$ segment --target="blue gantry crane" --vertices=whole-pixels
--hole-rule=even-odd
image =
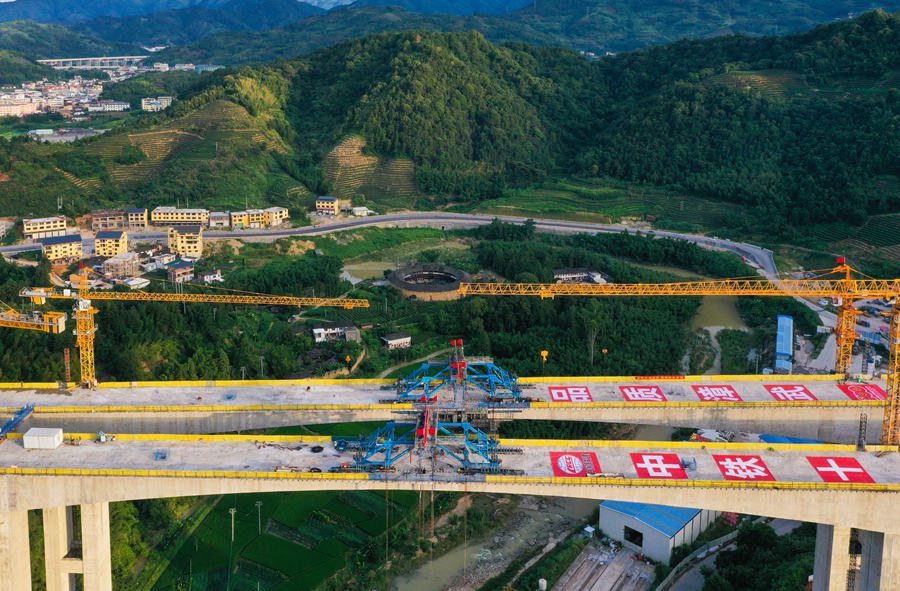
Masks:
[[[30,404],[25,406],[15,413],[13,417],[0,427],[0,441],[5,440],[8,434],[12,432],[34,412],[34,404]]]
[[[465,358],[462,339],[451,341],[452,349],[448,360],[444,362],[425,362],[397,383],[398,398],[403,401],[428,402],[436,402],[438,392],[450,385],[458,395],[458,390],[473,387],[486,394],[489,400],[507,400],[520,401],[522,392],[517,377],[494,363],[493,359],[489,357]]]

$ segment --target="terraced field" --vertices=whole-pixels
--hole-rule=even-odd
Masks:
[[[334,195],[343,198],[350,198],[358,194],[363,194],[368,198],[389,208],[409,208],[413,206],[418,193],[415,182],[415,165],[410,159],[390,159],[367,155],[363,153],[366,143],[364,139],[358,136],[352,136],[339,143],[325,158],[322,166],[327,178],[331,181]]]
[[[270,150],[286,153],[289,149],[274,132],[261,129],[245,109],[239,105],[225,100],[218,100],[181,118],[174,120],[161,129],[143,133],[121,134],[105,137],[90,146],[87,151],[103,158],[113,180],[122,184],[149,179],[160,170],[166,161],[175,157],[187,160],[205,161],[215,159],[219,149],[228,146],[243,146],[253,144],[263,144]],[[139,148],[148,158],[132,166],[119,164],[114,161],[125,146],[130,144]]]
[[[92,193],[98,190],[102,186],[102,181],[95,179],[82,179],[64,170],[57,167],[53,168],[58,172],[68,181],[86,193]]]
[[[818,97],[834,98],[882,94],[894,89],[900,88],[900,72],[895,71],[884,77],[878,79],[863,77],[845,77],[836,79],[827,85],[814,85],[809,83],[805,76],[796,71],[772,69],[771,70],[735,71],[708,77],[705,82],[710,85],[720,85],[742,91],[755,93],[772,100],[808,100]]]
[[[676,224],[686,227],[714,227],[727,225],[728,220],[744,214],[742,206],[700,199],[659,188],[639,186],[605,179],[587,179],[548,183],[538,188],[522,190],[502,198],[483,202],[475,210],[479,212],[498,214],[536,216],[608,223],[625,219],[651,219],[660,224]]]

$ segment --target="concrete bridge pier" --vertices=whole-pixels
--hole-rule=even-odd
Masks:
[[[8,512],[0,512],[0,591],[32,591],[31,568],[29,542],[28,511],[10,511]]]
[[[813,591],[878,591],[890,589],[900,589],[900,535],[854,529],[838,525],[818,524],[817,529],[814,570]]]
[[[73,506],[52,507],[43,509],[47,591],[74,591],[79,588],[88,591],[112,591],[110,530],[109,525],[109,502],[79,505],[77,514]],[[77,584],[79,579],[83,581],[82,585]]]

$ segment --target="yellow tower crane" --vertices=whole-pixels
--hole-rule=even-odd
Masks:
[[[38,305],[44,304],[47,299],[75,299],[73,310],[76,327],[74,332],[79,353],[81,385],[85,387],[96,387],[97,383],[94,350],[94,344],[97,328],[94,317],[99,312],[93,305],[93,301],[192,302],[226,304],[272,305],[323,307],[339,307],[347,309],[370,307],[368,300],[347,298],[318,298],[257,294],[230,293],[221,295],[216,294],[132,292],[90,291],[87,269],[75,277],[79,289],[37,288],[28,288],[21,291],[19,295],[29,298]],[[60,315],[54,312],[44,312],[45,317],[49,314]],[[64,326],[65,315],[61,314]]]
[[[38,311],[27,313],[22,313],[18,312],[1,301],[0,302],[0,327],[14,328],[40,331],[54,334],[58,334],[64,332],[67,318],[66,314],[57,312],[42,312]]]
[[[887,385],[887,397],[881,441],[888,445],[900,445],[900,279],[882,280],[863,276],[839,258],[837,267],[822,276],[806,279],[780,279],[773,281],[757,278],[647,284],[593,284],[487,283],[461,283],[458,291],[462,295],[509,296],[537,296],[543,298],[552,298],[560,296],[767,296],[825,297],[841,299],[835,331],[837,343],[836,373],[846,375],[850,370],[853,345],[856,339],[856,316],[859,312],[853,305],[853,301],[880,298],[895,301],[890,317],[890,327],[887,335],[889,354]]]

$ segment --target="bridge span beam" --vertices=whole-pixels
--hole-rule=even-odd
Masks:
[[[73,506],[62,506],[43,509],[47,591],[74,591],[82,587],[85,591],[112,591],[110,528],[109,523],[109,502],[102,502],[80,505],[80,520],[76,518]],[[79,577],[83,579],[83,587],[78,586],[77,581]],[[80,533],[77,525],[80,521]],[[25,544],[28,539],[26,531]]]
[[[28,511],[23,511],[0,512],[0,591],[32,591],[32,587],[28,521]]]

